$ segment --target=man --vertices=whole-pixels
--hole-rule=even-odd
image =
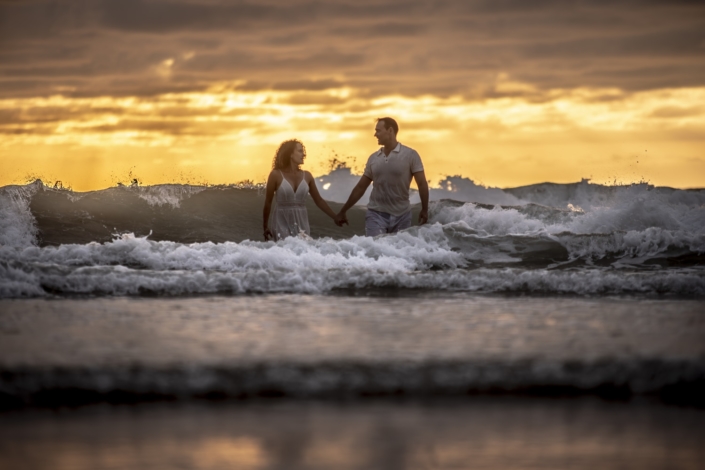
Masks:
[[[429,190],[420,156],[416,151],[398,142],[397,137],[399,129],[397,122],[391,117],[378,118],[375,128],[375,136],[382,147],[369,157],[363,175],[352,191],[348,200],[334,219],[336,224],[340,226],[348,223],[346,213],[364,194],[369,185],[374,182],[365,219],[365,231],[367,236],[374,236],[385,233],[394,233],[411,226],[411,212],[409,198],[409,187],[413,176],[417,184],[422,206],[418,221],[419,225],[426,224],[428,217],[428,208]]]

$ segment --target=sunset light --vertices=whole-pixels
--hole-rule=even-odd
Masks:
[[[705,87],[673,89],[625,93],[617,89],[576,88],[571,90],[555,89],[531,96],[472,99],[459,95],[440,97],[430,95],[366,97],[364,91],[344,87],[313,91],[248,91],[238,89],[238,83],[221,83],[202,93],[171,93],[148,97],[104,97],[86,98],[57,96],[0,100],[0,112],[17,115],[17,120],[2,124],[2,150],[10,162],[0,184],[19,182],[38,173],[49,182],[60,179],[83,191],[113,184],[130,170],[146,185],[188,178],[220,185],[245,180],[264,181],[272,153],[279,141],[295,136],[307,144],[311,168],[320,172],[334,155],[347,158],[357,171],[375,144],[370,134],[376,117],[395,114],[402,124],[400,138],[422,150],[429,167],[428,176],[432,181],[460,172],[494,186],[537,183],[552,163],[564,168],[551,177],[566,182],[592,176],[597,183],[615,180],[626,183],[642,180],[661,185],[694,186],[705,184],[705,163],[697,158],[703,142],[698,138],[705,127],[705,108],[692,104],[705,102]],[[87,173],[85,167],[67,168],[64,155],[69,151],[79,162],[86,157],[104,168]],[[488,162],[495,156],[521,172]]]
[[[705,104],[705,2],[689,0],[0,0],[0,440],[0,468],[50,470],[227,469],[628,469],[701,468],[705,458]]]
[[[522,2],[389,2],[381,10],[373,0],[314,6],[305,2],[200,2],[161,0],[134,3],[134,12],[117,1],[100,4],[59,3],[53,11],[45,1],[2,3],[4,45],[0,69],[0,185],[23,183],[38,177],[50,183],[59,180],[77,190],[101,189],[135,176],[142,184],[185,182],[224,184],[245,180],[264,182],[277,143],[292,137],[300,138],[308,148],[308,168],[319,175],[325,173],[332,158],[344,159],[358,173],[377,145],[371,133],[377,116],[394,116],[401,124],[399,140],[419,150],[426,163],[426,175],[433,183],[455,173],[489,186],[509,187],[549,181],[565,183],[590,178],[597,183],[647,183],[683,188],[705,186],[705,50],[700,7],[691,3],[651,3],[635,10],[628,1],[605,8],[586,2],[567,8],[548,5],[527,9]]]

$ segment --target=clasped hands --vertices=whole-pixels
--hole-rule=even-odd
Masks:
[[[344,225],[349,225],[346,215],[344,212],[340,212],[335,216],[334,220],[333,218],[335,224],[340,227]]]

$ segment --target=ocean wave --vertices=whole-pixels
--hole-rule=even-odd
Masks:
[[[640,360],[566,361],[535,360],[475,361],[370,361],[330,360],[323,363],[301,363],[283,361],[270,363],[207,365],[173,365],[158,367],[104,367],[17,368],[3,371],[0,393],[6,401],[30,403],[43,401],[58,402],[69,397],[66,391],[73,392],[73,401],[109,399],[111,392],[127,399],[131,397],[233,397],[282,396],[297,397],[393,395],[422,396],[496,392],[516,392],[538,390],[606,391],[642,394],[665,392],[670,387],[695,394],[702,383],[705,372],[701,362],[690,360],[671,361],[648,358]]]
[[[397,289],[462,291],[484,293],[608,295],[631,294],[693,296],[705,296],[705,271],[699,266],[665,270],[618,270],[614,267],[584,266],[559,269],[516,267],[489,267],[484,263],[472,263],[472,259],[434,239],[441,236],[443,228],[439,225],[425,229],[426,236],[410,233],[376,239],[359,237],[343,241],[290,238],[276,244],[271,242],[213,243],[187,245],[126,237],[111,243],[25,249],[12,255],[4,251],[0,265],[0,297],[28,297],[48,295],[156,295],[239,294],[292,292],[297,293],[329,293],[342,290]]]
[[[534,186],[505,199],[503,190],[487,189],[486,196],[514,203],[507,205],[441,199],[431,203],[429,224],[396,234],[372,238],[364,236],[364,208],[349,210],[350,225],[340,230],[309,201],[309,210],[313,239],[289,238],[276,243],[260,241],[263,189],[252,185],[215,187],[176,185],[121,187],[81,194],[46,187],[40,183],[0,188],[0,297],[40,296],[49,294],[132,295],[150,292],[165,295],[272,292],[331,292],[336,290],[385,288],[465,290],[475,292],[532,292],[589,295],[632,293],[705,296],[702,267],[705,263],[705,192],[643,186],[607,187],[582,182],[572,185]],[[461,194],[478,194],[480,186],[461,192],[463,180],[456,178],[439,190]],[[331,202],[334,211],[341,206]]]
[[[25,246],[37,244],[37,228],[35,223],[35,219],[29,208],[32,198],[39,190],[43,189],[42,183],[38,181],[34,183],[22,186],[7,186],[0,188],[0,245],[19,246]]]

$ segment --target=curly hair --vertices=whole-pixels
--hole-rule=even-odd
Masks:
[[[272,169],[284,169],[290,166],[291,156],[296,148],[296,144],[301,144],[304,157],[306,156],[306,150],[304,144],[300,141],[296,139],[291,139],[281,143],[275,154],[272,164]]]

